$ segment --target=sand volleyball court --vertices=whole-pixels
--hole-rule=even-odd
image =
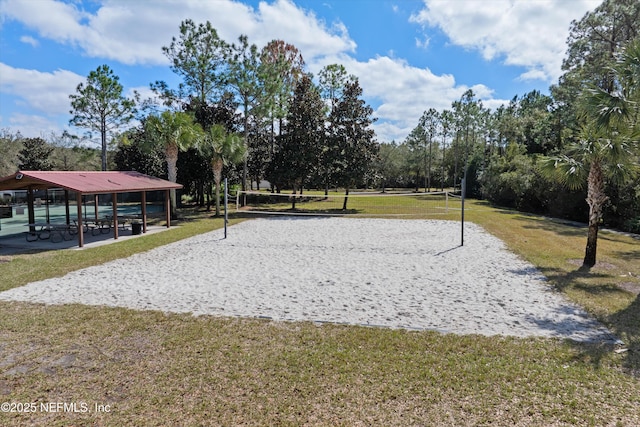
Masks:
[[[437,330],[443,333],[550,337],[567,338],[578,341],[611,341],[615,339],[603,326],[551,288],[536,269],[507,250],[502,242],[474,224],[465,224],[465,245],[460,247],[460,222],[425,220],[330,218],[273,218],[250,220],[230,227],[227,240],[218,230],[105,264],[88,268],[0,293],[0,299],[58,304],[77,303],[169,312],[186,312],[200,315],[262,317],[276,320],[329,322],[399,328]]]

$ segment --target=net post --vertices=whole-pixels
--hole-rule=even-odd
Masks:
[[[462,180],[461,187],[461,246],[464,246],[464,214],[466,187],[466,178],[465,176]]]
[[[449,191],[445,192],[445,213],[448,213],[448,192]]]
[[[224,180],[224,237],[226,240],[227,236],[227,232],[228,214],[228,180],[226,177]]]

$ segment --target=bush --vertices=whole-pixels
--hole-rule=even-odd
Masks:
[[[542,173],[538,164],[538,157],[524,154],[523,148],[518,145],[513,145],[507,149],[505,156],[492,158],[489,165],[482,174],[481,182],[483,196],[488,200],[497,205],[513,208],[522,211],[549,215],[555,217],[577,221],[584,222],[588,219],[588,209],[585,191],[571,191],[554,182],[549,181]]]
[[[623,224],[621,228],[625,231],[637,234],[640,234],[640,216],[634,218],[626,220]]]

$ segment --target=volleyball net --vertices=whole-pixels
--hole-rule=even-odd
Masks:
[[[347,195],[333,191],[326,195],[320,191],[307,191],[302,194],[273,193],[266,191],[238,191],[236,195],[236,212],[243,213],[304,215],[397,216],[419,217],[432,216],[459,216],[461,207],[460,195],[446,191],[421,193],[415,192],[355,192]]]

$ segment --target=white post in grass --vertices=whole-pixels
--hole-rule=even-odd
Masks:
[[[466,186],[466,176],[462,179],[461,188],[461,246],[464,246],[464,206],[465,202]],[[466,171],[465,174],[466,175]]]
[[[227,236],[227,232],[228,214],[228,181],[226,177],[224,180],[224,237],[226,240]]]

